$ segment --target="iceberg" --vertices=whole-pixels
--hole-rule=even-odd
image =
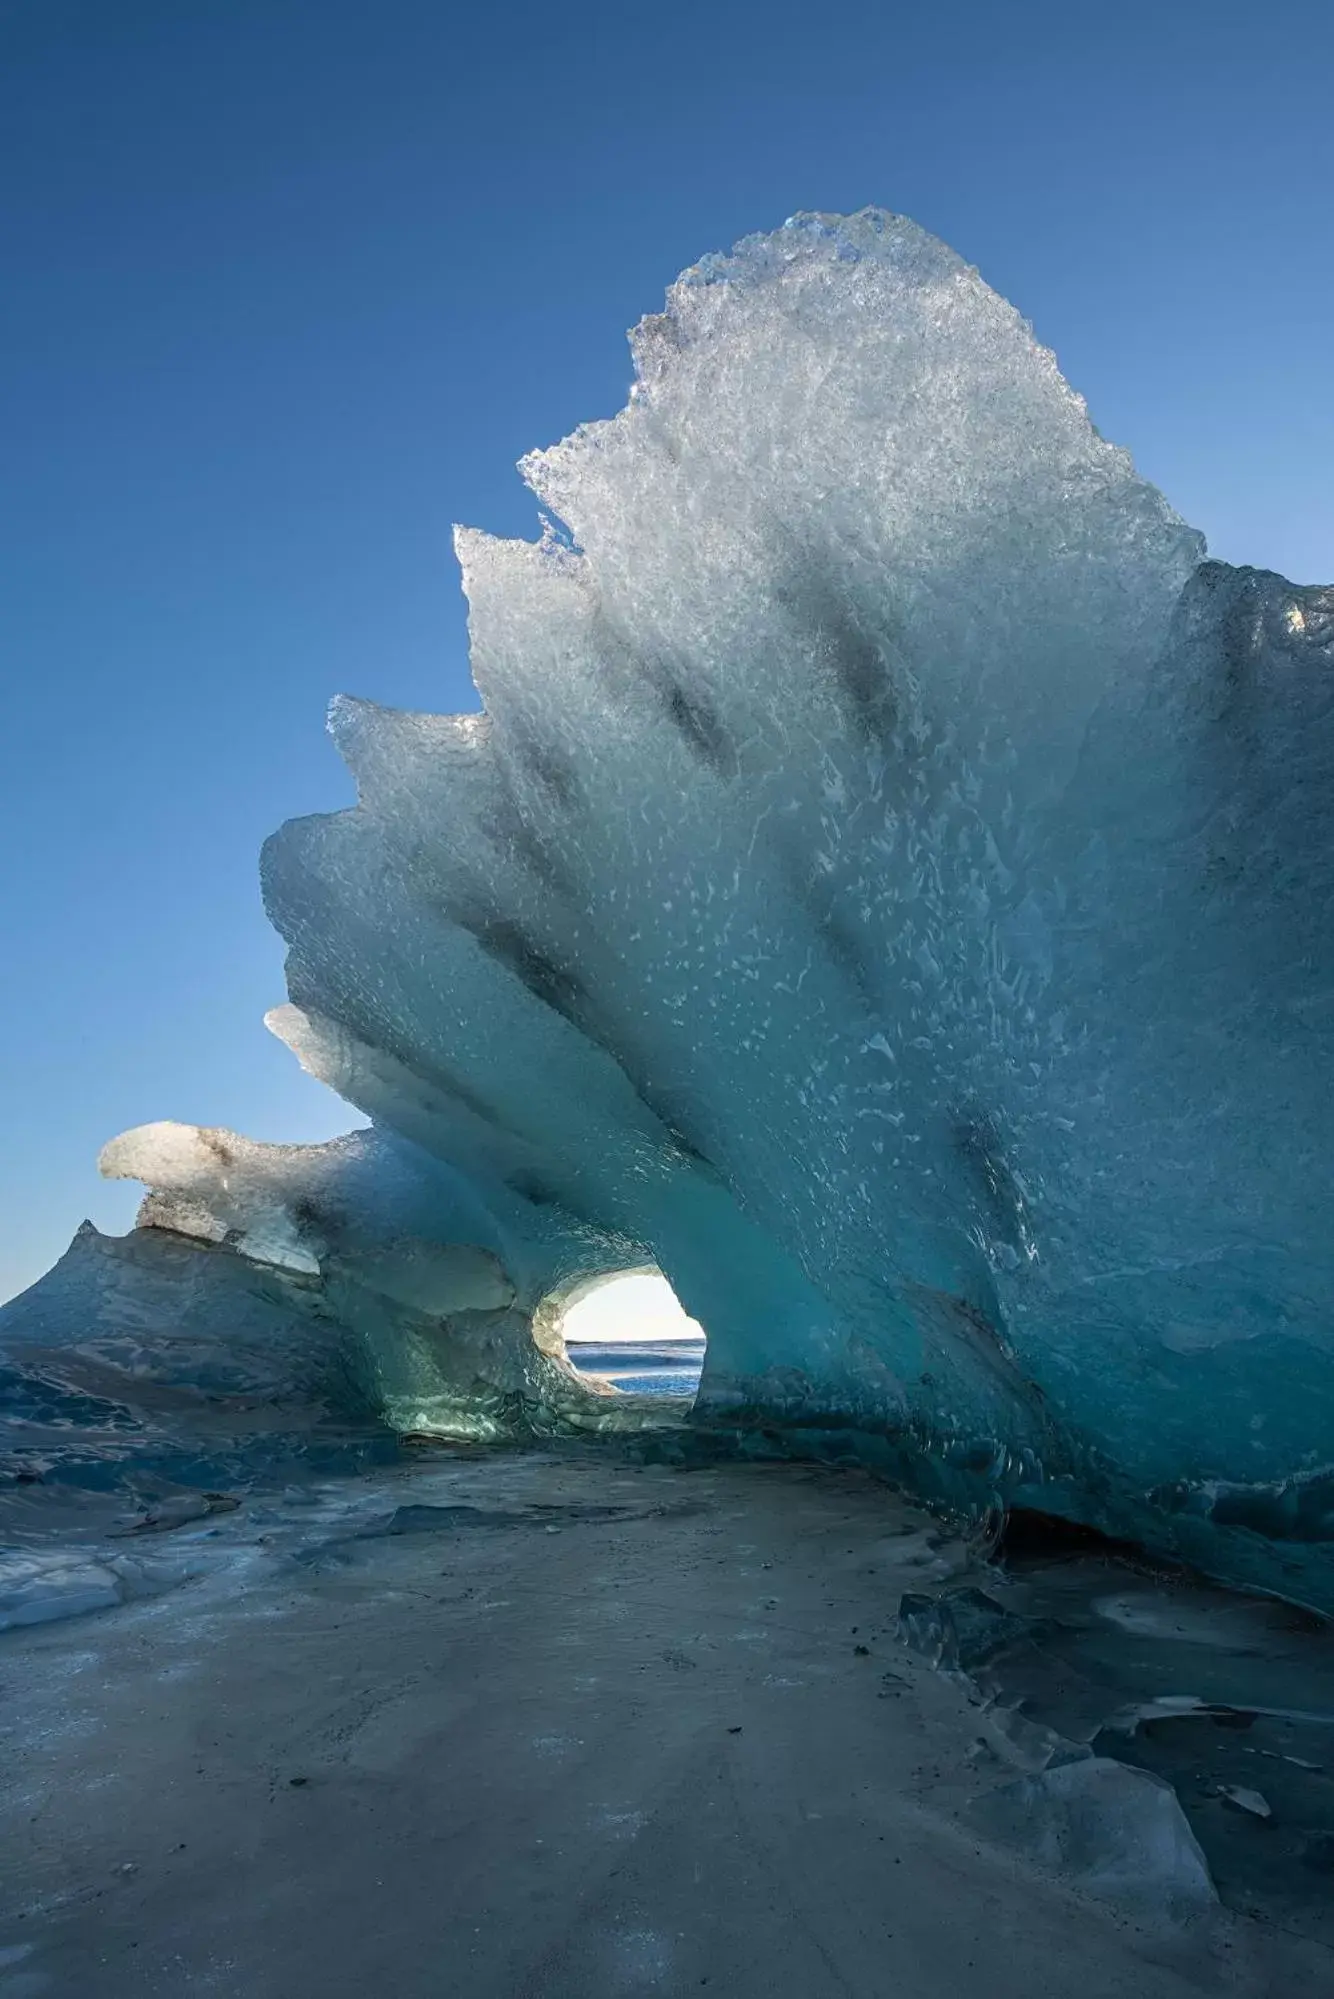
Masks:
[[[626,409],[523,461],[543,522],[534,543],[458,533],[480,715],[404,714],[340,698],[330,728],[358,784],[354,809],[285,825],[263,852],[265,907],[287,944],[288,1001],[268,1021],[303,1065],[372,1121],[329,1147],[276,1147],[178,1125],[147,1125],[110,1143],[102,1167],[149,1187],[142,1223],[306,1286],[357,1353],[366,1392],[396,1428],[466,1427],[479,1409],[582,1422],[586,1399],[560,1354],[558,1300],[600,1273],[656,1266],[709,1337],[693,1421],[874,1463],[952,1508],[1038,1507],[1138,1541],[1229,1580],[1334,1610],[1334,1259],[1327,1213],[1334,1120],[1334,592],[1223,564],[1106,439],[1018,313],[947,247],[897,215],[802,215],[688,271],[632,336],[635,380]]]

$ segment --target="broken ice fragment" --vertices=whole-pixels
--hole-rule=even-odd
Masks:
[[[122,1580],[108,1568],[82,1556],[55,1552],[45,1556],[11,1555],[0,1560],[0,1630],[62,1619],[115,1606],[124,1600]]]
[[[901,1597],[898,1615],[898,1632],[901,1640],[933,1666],[942,1670],[969,1672],[1005,1650],[1034,1635],[1036,1628],[1032,1621],[1010,1611],[981,1589],[967,1587],[936,1597],[912,1592]]]
[[[995,1754],[1015,1768],[1033,1774],[1064,1763],[1086,1760],[1093,1753],[1087,1745],[1072,1741],[1054,1729],[1023,1714],[1017,1707],[989,1706],[978,1719],[982,1738]]]
[[[1172,1914],[1186,1914],[1217,1899],[1205,1859],[1171,1786],[1151,1773],[1097,1757],[1066,1763],[984,1794],[972,1801],[968,1814],[978,1829],[1098,1896]]]
[[[1271,1820],[1273,1811],[1262,1793],[1255,1789],[1236,1785],[1219,1786],[1218,1795],[1226,1805],[1233,1809],[1262,1820]]]

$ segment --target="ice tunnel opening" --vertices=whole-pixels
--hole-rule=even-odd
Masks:
[[[705,1328],[687,1314],[662,1272],[652,1265],[599,1276],[579,1283],[556,1302],[556,1326],[568,1361],[579,1375],[609,1384],[620,1393],[694,1398],[698,1388],[707,1345]]]

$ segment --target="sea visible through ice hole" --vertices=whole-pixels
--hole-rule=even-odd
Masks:
[[[565,1308],[560,1327],[569,1360],[577,1371],[610,1381],[618,1390],[629,1393],[693,1396],[698,1388],[707,1343],[704,1328],[686,1313],[666,1279],[658,1271],[640,1269],[599,1278],[575,1293]]]

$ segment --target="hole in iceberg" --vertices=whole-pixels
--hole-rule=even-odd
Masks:
[[[667,1280],[657,1268],[648,1266],[585,1280],[572,1288],[558,1303],[558,1326],[567,1359],[579,1374],[597,1378],[623,1393],[693,1397],[697,1392],[706,1350],[705,1329],[685,1312]]]

